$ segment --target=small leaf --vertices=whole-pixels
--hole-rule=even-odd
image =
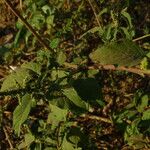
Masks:
[[[35,138],[31,133],[27,133],[29,134],[25,134],[25,141],[22,142],[18,147],[18,149],[22,149],[28,147],[29,146],[34,142]]]
[[[59,44],[60,40],[59,38],[57,38],[53,39],[50,43],[50,47],[53,49],[57,48]]]
[[[126,39],[132,40],[132,37],[130,33],[127,28],[123,27],[120,27],[120,28],[124,33],[126,37]]]
[[[41,73],[41,65],[37,63],[33,62],[27,62],[29,63],[25,63],[21,65],[21,68],[25,68],[31,70],[36,73],[40,75]]]
[[[30,19],[30,24],[35,27],[39,30],[40,30],[42,25],[43,25],[45,21],[45,17],[44,16],[40,11],[37,11],[33,13],[35,14],[31,16],[33,17]]]
[[[142,70],[147,70],[148,68],[148,60],[145,56],[144,58],[141,62],[140,67]]]
[[[131,29],[132,26],[132,23],[130,14],[124,10],[120,13],[127,19],[127,20]]]
[[[75,90],[74,88],[67,88],[69,89],[65,89],[63,90],[63,94],[72,102],[77,106],[84,109],[89,110],[89,106],[88,103],[84,102],[79,96]]]
[[[150,109],[147,110],[143,112],[142,120],[149,120],[150,118]]]
[[[144,110],[146,106],[147,108],[148,102],[149,100],[148,95],[144,95],[141,99],[141,103],[138,105],[137,109],[141,114]]]
[[[15,133],[17,133],[19,137],[20,133],[20,130],[21,126],[28,117],[31,107],[32,103],[32,99],[30,94],[27,94],[23,96],[21,100],[21,104],[17,106],[13,113],[13,127],[15,131]]]
[[[100,28],[102,27],[95,27],[91,29],[86,32],[82,35],[79,37],[82,38],[88,34],[92,33],[92,34],[96,32],[99,32],[100,35],[103,35],[104,31]]]
[[[54,15],[49,15],[51,16],[48,16],[46,20],[48,30],[49,29],[50,29],[55,25],[54,22]]]
[[[17,33],[14,40],[14,45],[16,48],[19,42],[19,40],[21,36],[23,29],[23,27],[21,27]]]
[[[50,6],[46,5],[45,4],[42,8],[43,12],[46,14],[50,15],[51,14],[51,10]]]
[[[57,60],[58,64],[63,65],[63,64],[66,60],[66,56],[64,52],[61,51],[58,55]]]
[[[74,144],[71,143],[67,141],[66,136],[65,136],[62,143],[61,148],[62,146],[62,150],[81,150],[81,148],[75,148]]]

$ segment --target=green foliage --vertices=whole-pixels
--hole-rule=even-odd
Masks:
[[[143,79],[130,74],[124,74],[119,72],[115,73],[98,70],[95,66],[91,66],[92,63],[111,64],[128,67],[137,65],[141,62],[140,68],[147,70],[149,69],[149,53],[145,54],[142,47],[149,51],[147,41],[139,46],[132,41],[133,37],[139,35],[135,22],[137,18],[131,12],[131,8],[138,9],[131,1],[104,1],[106,0],[93,1],[94,13],[88,1],[75,0],[71,1],[65,0],[52,0],[48,1],[38,0],[23,0],[23,6],[22,15],[52,50],[45,50],[40,43],[18,18],[16,25],[17,32],[11,44],[0,47],[0,52],[1,64],[4,64],[6,69],[9,65],[18,66],[1,80],[0,99],[4,97],[4,101],[0,107],[0,118],[1,128],[7,121],[3,120],[7,113],[13,114],[12,124],[14,132],[14,135],[10,137],[18,141],[13,143],[14,149],[53,150],[72,150],[111,149],[121,149],[127,146],[132,149],[139,149],[150,148],[150,144],[148,138],[150,131],[149,125],[150,121],[149,79]],[[10,109],[11,104],[7,104],[7,99],[12,102],[13,107]],[[148,31],[145,27],[144,32]],[[97,7],[101,9],[97,11]],[[10,94],[11,100],[8,97]],[[141,84],[146,86],[142,87]]]
[[[49,106],[50,108],[50,112],[48,116],[47,123],[51,123],[52,124],[52,128],[56,128],[58,126],[59,122],[63,122],[61,121],[65,122],[66,120],[67,115],[68,111],[64,109],[60,109],[60,108],[54,105],[50,104]]]
[[[31,76],[29,70],[21,68],[17,69],[14,73],[13,71],[10,75],[7,76],[2,85],[1,90],[2,91],[6,91],[18,89],[23,88],[25,87],[27,82],[31,79]]]
[[[90,59],[91,57],[92,61],[103,64],[116,64],[120,66],[134,66],[141,62],[145,55],[143,50],[131,41],[127,40],[123,40],[121,41],[108,43],[103,46],[98,48],[93,52],[90,55]]]
[[[72,88],[67,88],[69,89],[64,89],[63,92],[64,95],[72,102],[77,106],[86,110],[89,110],[89,106],[88,103],[84,102],[78,95],[76,91]]]
[[[24,143],[23,141],[20,145],[19,143],[18,149],[29,148],[30,145],[34,142],[35,138],[31,133],[26,133],[28,134],[25,134],[24,139]]]
[[[13,127],[15,131],[15,134],[16,132],[19,136],[20,135],[21,127],[21,126],[27,119],[30,112],[31,107],[32,103],[32,98],[30,94],[25,94],[21,99],[20,103],[16,108],[13,113]]]

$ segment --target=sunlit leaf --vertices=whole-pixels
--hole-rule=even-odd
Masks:
[[[47,123],[53,124],[52,125],[52,127],[55,128],[58,124],[58,123],[62,121],[66,121],[66,117],[68,112],[68,110],[64,109],[62,109],[54,105],[50,104],[49,103],[50,112],[48,116]]]
[[[142,120],[149,120],[150,118],[150,109],[147,109],[147,110],[143,112]]]
[[[148,95],[144,95],[143,97],[142,95],[141,102],[137,107],[137,108],[139,112],[143,112],[146,107],[147,107],[149,99]]]
[[[65,136],[62,143],[61,148],[62,146],[62,150],[81,150],[81,148],[78,148],[74,146],[75,145],[67,141],[66,136]]]
[[[58,55],[57,60],[57,61],[60,65],[64,65],[63,64],[66,60],[67,57],[66,57],[65,53],[61,51]]]
[[[50,43],[50,47],[53,49],[57,48],[59,44],[60,40],[59,38],[57,38],[53,39]]]
[[[41,65],[37,63],[30,61],[32,62],[25,63],[21,65],[21,68],[25,68],[31,70],[40,75],[41,73]]]
[[[130,14],[124,10],[120,12],[122,13],[121,14],[126,18],[128,22],[130,27],[132,27],[132,23]]]
[[[27,133],[26,135],[25,133],[25,139],[20,145],[19,143],[18,149],[22,149],[25,148],[29,146],[34,142],[35,138],[31,133]]]
[[[15,131],[15,134],[16,132],[19,136],[20,135],[21,125],[25,122],[28,117],[31,107],[32,103],[32,99],[30,94],[28,94],[24,95],[21,99],[21,104],[17,106],[13,113],[13,127]]]
[[[7,76],[2,85],[1,90],[2,91],[14,90],[15,89],[24,88],[26,84],[31,78],[31,77],[30,73],[28,69],[18,68],[20,69],[15,70],[15,72],[13,72],[9,75]]]

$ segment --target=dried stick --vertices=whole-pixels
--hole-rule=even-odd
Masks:
[[[92,3],[91,0],[87,0],[90,5],[92,9],[96,20],[99,27],[102,29],[102,27],[99,20],[98,16]]]
[[[9,138],[9,136],[6,129],[5,128],[4,126],[3,129],[3,130],[5,134],[6,139],[8,142],[11,150],[13,150],[14,149],[12,144]]]
[[[89,66],[82,68],[84,69],[91,70],[96,69],[103,70],[101,69],[108,70],[112,70],[116,71],[114,70],[121,71],[126,71],[137,74],[142,76],[145,75],[149,75],[150,77],[150,70],[144,70],[136,68],[131,68],[133,67],[129,68],[123,66],[117,67],[116,67],[113,65],[97,65],[95,66]],[[79,68],[79,66],[77,65],[72,64],[68,63],[64,63],[64,66],[67,68],[78,70]]]
[[[143,36],[142,36],[132,40],[133,42],[146,38],[150,36],[150,34],[148,34]]]
[[[84,114],[79,117],[83,118],[87,118],[93,120],[101,121],[106,123],[113,124],[113,123],[110,119],[98,116],[92,115],[90,115],[86,114],[88,115]]]
[[[9,0],[4,0],[7,5],[8,5],[10,9],[13,13],[13,14],[19,18],[23,23],[26,27],[27,28],[28,28],[30,32],[34,35],[41,44],[42,46],[49,50],[50,50],[50,49],[47,44],[43,41],[41,37],[33,28],[19,13],[13,6]]]

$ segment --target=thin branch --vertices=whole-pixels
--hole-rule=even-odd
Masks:
[[[149,75],[150,77],[150,70],[144,70],[136,68],[131,67],[129,68],[123,66],[117,67],[116,67],[113,65],[97,65],[93,66],[89,66],[82,68],[84,69],[91,70],[96,69],[103,70],[101,69],[108,70],[112,70],[116,71],[114,70],[121,71],[126,71],[137,74],[142,76],[145,75]],[[68,63],[64,63],[64,66],[67,68],[78,70],[80,67],[77,65]]]
[[[4,0],[7,5],[8,5],[10,9],[16,17],[18,17],[26,27],[26,28],[30,29],[29,30],[37,39],[42,45],[44,47],[49,50],[50,50],[50,47],[43,41],[41,37],[33,28],[19,13],[13,6],[9,0]]]
[[[86,115],[84,114],[79,117],[83,118],[87,118],[93,120],[101,121],[106,123],[113,124],[113,123],[110,119],[98,116],[92,115]]]
[[[148,34],[143,36],[142,36],[132,40],[133,42],[146,38],[150,36],[150,34]]]
[[[91,0],[87,0],[91,7],[93,11],[94,15],[99,27],[102,29],[102,27],[99,20],[98,16],[92,3]]]
[[[12,144],[9,138],[9,136],[6,129],[5,128],[4,126],[3,129],[3,130],[5,134],[6,139],[8,142],[11,150],[13,150],[14,149]]]

